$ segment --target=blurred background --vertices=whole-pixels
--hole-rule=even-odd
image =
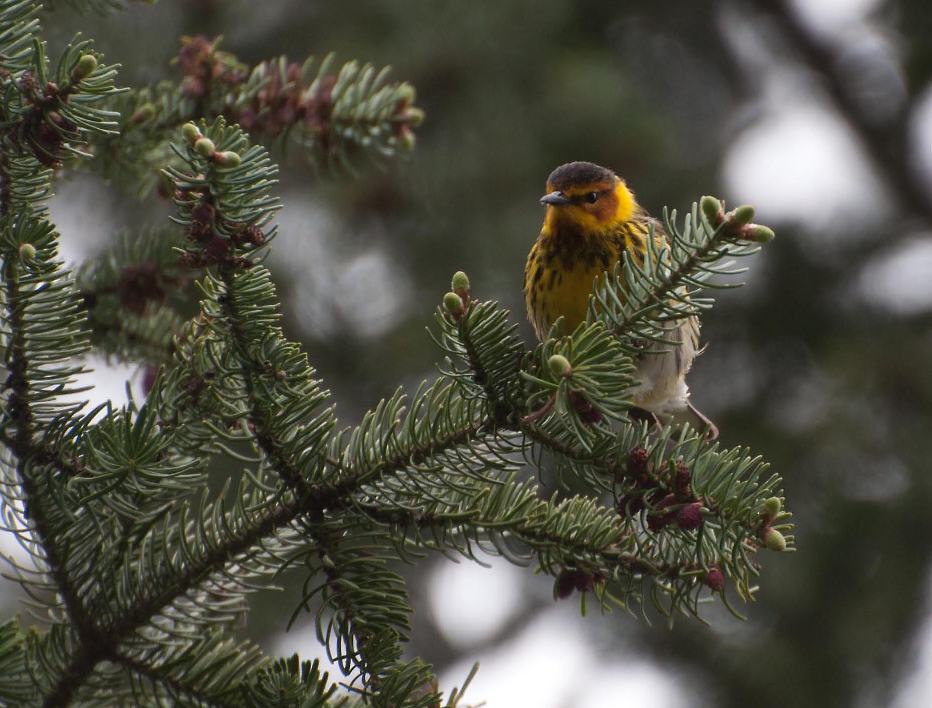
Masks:
[[[720,295],[702,330],[709,347],[690,376],[694,399],[719,425],[725,445],[747,444],[784,476],[788,507],[796,513],[798,553],[766,559],[759,598],[743,623],[710,606],[708,626],[683,618],[673,630],[622,614],[580,618],[575,602],[553,604],[550,581],[496,560],[488,568],[432,558],[406,570],[415,606],[412,651],[433,663],[445,688],[460,682],[476,659],[483,665],[466,698],[493,708],[752,706],[921,706],[932,702],[932,109],[932,7],[927,0],[576,1],[516,0],[506,3],[284,0],[164,0],[100,18],[61,9],[44,20],[53,46],[81,30],[123,66],[121,84],[136,86],[178,74],[170,63],[182,34],[224,35],[223,47],[251,63],[283,53],[294,59],[327,52],[394,67],[394,78],[412,81],[427,115],[413,158],[351,178],[317,175],[289,155],[279,190],[285,204],[270,266],[284,299],[287,334],[302,341],[349,423],[396,386],[433,376],[437,354],[424,330],[455,269],[468,271],[477,297],[502,300],[524,327],[521,271],[543,215],[537,202],[549,171],[567,160],[590,160],[616,169],[655,215],[666,205],[684,210],[704,193],[752,205],[779,236],[750,265],[747,287]],[[155,200],[143,205],[83,174],[60,183],[52,208],[67,259],[76,263],[106,247],[114,231],[166,218],[168,206]],[[282,633],[297,590],[284,579],[285,597],[268,592],[244,629],[272,652],[321,655],[309,621]],[[139,389],[140,373],[98,362],[99,395],[122,399],[124,379]],[[0,586],[4,611],[17,598],[14,586]]]

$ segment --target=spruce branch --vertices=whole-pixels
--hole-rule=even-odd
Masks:
[[[390,69],[350,61],[338,66],[333,55],[297,63],[282,57],[265,61],[251,68],[220,48],[220,40],[200,36],[184,37],[176,63],[182,74],[181,82],[167,81],[114,97],[109,106],[120,115],[120,139],[102,137],[95,141],[96,158],[91,164],[111,180],[134,186],[143,195],[155,187],[168,188],[156,178],[171,156],[169,145],[184,122],[222,117],[246,130],[254,138],[287,152],[290,146],[298,149],[306,160],[321,168],[351,170],[362,161],[382,162],[413,150],[415,140],[414,129],[423,121],[423,111],[415,106],[415,93],[410,84],[389,81]]]
[[[668,247],[658,236],[659,225],[652,222],[645,257],[641,260],[634,259],[627,252],[612,272],[596,280],[586,321],[602,323],[617,336],[632,355],[641,354],[646,342],[655,342],[668,347],[683,319],[696,316],[711,307],[712,299],[696,297],[700,291],[708,287],[721,288],[738,286],[711,279],[717,276],[732,276],[744,272],[744,268],[736,268],[733,259],[752,255],[759,250],[759,244],[773,239],[773,232],[766,227],[750,223],[754,209],[744,206],[725,214],[723,205],[715,198],[703,197],[701,205],[695,204],[684,218],[682,228],[676,225],[677,213],[664,208],[662,229],[669,239]]]

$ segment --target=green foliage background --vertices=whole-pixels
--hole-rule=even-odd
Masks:
[[[285,302],[287,334],[300,337],[348,419],[435,359],[423,326],[454,269],[470,272],[475,292],[521,311],[521,271],[541,216],[536,199],[551,168],[570,159],[589,159],[618,169],[655,213],[664,203],[683,207],[700,192],[728,195],[718,180],[730,144],[754,116],[748,110],[761,90],[723,41],[722,22],[748,22],[772,42],[788,67],[806,59],[796,46],[778,40],[779,26],[757,11],[769,2],[744,4],[723,15],[724,3],[532,2],[489,3],[361,1],[350,4],[302,0],[259,2],[164,1],[155,9],[137,4],[104,18],[62,11],[43,20],[54,45],[83,28],[107,56],[122,60],[121,85],[139,85],[171,74],[178,34],[224,34],[224,46],[249,64],[283,52],[295,58],[327,52],[395,66],[394,76],[414,83],[429,118],[418,132],[418,149],[410,162],[363,172],[360,180],[323,180],[296,164],[283,174],[286,207],[306,195],[309,210],[327,210],[329,229],[297,208],[293,219],[340,257],[373,247],[391,255],[391,279],[385,284],[363,278],[320,289],[330,301],[302,302],[302,280],[321,275],[321,268],[274,270]],[[797,520],[800,552],[789,562],[771,562],[763,571],[764,592],[743,631],[718,633],[687,622],[666,633],[619,616],[611,619],[617,635],[669,668],[682,669],[711,706],[810,706],[883,704],[903,681],[913,640],[928,612],[932,437],[932,343],[929,313],[899,317],[852,300],[852,286],[861,269],[926,221],[894,201],[891,210],[855,225],[842,214],[818,215],[844,232],[814,247],[810,226],[767,215],[780,234],[750,274],[754,288],[719,298],[720,305],[704,322],[704,338],[712,344],[691,377],[694,397],[720,425],[725,443],[748,443],[782,474]],[[922,28],[930,13],[921,0],[885,3],[874,20],[903,41],[908,93],[915,97],[928,85],[932,64]],[[377,337],[350,326],[344,312],[366,307],[398,279],[406,294]],[[421,615],[412,650],[435,662],[438,671],[461,657]],[[113,222],[131,226],[140,206],[130,195],[116,195],[109,204]],[[260,609],[252,626],[273,630],[278,612]],[[324,327],[307,314],[328,309],[335,324]]]

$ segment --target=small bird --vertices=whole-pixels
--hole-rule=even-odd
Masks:
[[[529,253],[525,271],[524,290],[528,317],[539,339],[544,340],[556,318],[564,317],[564,332],[571,332],[585,320],[594,280],[604,272],[610,272],[626,251],[638,262],[644,261],[651,224],[659,246],[668,244],[664,228],[640,206],[626,183],[611,170],[589,162],[571,162],[555,169],[547,179],[546,194],[539,200],[547,209],[541,232]],[[695,316],[683,320],[668,346],[649,347],[639,356],[637,370],[638,384],[631,391],[633,401],[641,411],[634,411],[636,417],[657,419],[663,417],[686,418],[712,440],[718,437],[717,427],[689,402],[685,378],[699,350],[699,321]]]

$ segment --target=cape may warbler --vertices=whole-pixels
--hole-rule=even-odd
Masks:
[[[539,201],[547,207],[541,231],[529,254],[525,271],[524,291],[529,319],[539,339],[544,340],[557,317],[564,316],[564,332],[572,332],[585,318],[595,278],[612,269],[626,250],[637,262],[643,262],[651,223],[659,245],[666,245],[667,237],[661,224],[652,219],[638,203],[625,182],[608,169],[588,162],[572,162],[556,168],[547,179],[546,194]],[[685,378],[699,349],[699,323],[696,317],[684,319],[668,346],[647,347],[638,360],[638,385],[630,392],[636,406],[658,417],[685,413],[700,430],[706,427],[708,436],[713,439],[718,435],[717,427],[689,403]]]

